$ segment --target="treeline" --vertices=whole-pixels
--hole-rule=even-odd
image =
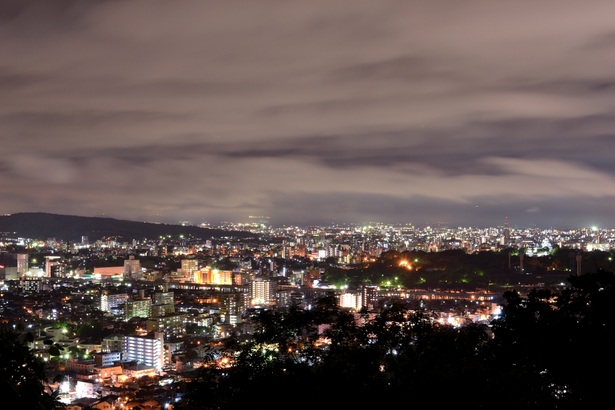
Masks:
[[[460,249],[431,252],[415,250],[396,251],[392,250],[383,253],[377,260],[357,265],[340,267],[331,265],[326,268],[326,281],[336,284],[346,284],[353,289],[363,283],[381,285],[389,283],[410,288],[431,288],[464,290],[487,289],[498,291],[520,285],[535,285],[542,284],[547,287],[552,287],[566,281],[571,274],[583,274],[602,270],[611,271],[614,265],[613,253],[599,250],[585,251],[556,247],[549,252],[540,255],[519,255],[519,249],[508,248],[495,251],[483,251],[469,254]]]
[[[321,298],[311,311],[293,307],[285,311],[266,310],[254,316],[255,333],[249,342],[241,342],[231,337],[223,346],[211,351],[206,366],[200,369],[198,376],[187,384],[187,391],[175,408],[179,410],[240,409],[386,408],[414,408],[424,406],[437,409],[458,407],[480,409],[578,409],[601,408],[610,401],[612,373],[615,363],[615,275],[611,272],[600,270],[569,278],[569,286],[559,292],[537,288],[522,296],[518,291],[507,291],[501,316],[488,324],[469,324],[459,327],[441,324],[431,319],[429,314],[401,301],[392,303],[376,315],[361,311],[358,321],[354,314],[337,306],[333,295]]]

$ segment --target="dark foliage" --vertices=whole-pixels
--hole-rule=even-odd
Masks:
[[[539,256],[524,255],[524,268],[521,274],[519,263],[519,250],[510,248],[496,251],[484,251],[468,253],[460,249],[452,249],[435,252],[408,250],[401,252],[393,250],[384,252],[377,261],[352,265],[339,266],[330,264],[325,267],[325,281],[336,284],[346,284],[355,289],[364,283],[384,286],[388,282],[395,286],[400,285],[407,288],[433,289],[461,291],[487,290],[501,294],[512,287],[530,287],[539,285],[548,288],[561,288],[561,284],[566,282],[571,273],[577,271],[577,255],[581,255],[580,274],[588,274],[613,265],[613,256],[611,252],[600,251],[582,252],[568,249],[554,248],[550,253]],[[402,262],[412,266],[407,268]]]
[[[28,345],[34,340],[32,334],[18,332],[4,326],[0,326],[0,394],[5,403],[11,403],[19,408],[37,410],[59,409],[64,407],[57,400],[57,392],[48,390],[44,363],[33,355]]]
[[[199,379],[188,384],[188,392],[176,409],[282,409],[335,408],[369,408],[429,406],[433,408],[460,406],[477,409],[563,409],[602,408],[599,404],[609,400],[610,371],[615,363],[614,339],[615,277],[611,272],[600,271],[569,278],[570,286],[560,293],[536,288],[524,296],[516,291],[506,292],[502,316],[489,325],[473,324],[457,327],[439,324],[420,311],[411,311],[403,303],[394,303],[374,316],[366,312],[356,315],[337,307],[327,297],[311,311],[292,309],[287,312],[266,311],[257,319],[258,331],[253,340],[240,346],[233,368],[216,366],[215,358],[202,370]]]

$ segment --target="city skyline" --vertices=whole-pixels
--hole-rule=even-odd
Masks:
[[[589,6],[577,1],[464,2],[378,1],[175,1],[10,1],[0,3],[0,141],[0,214],[38,212],[168,223],[189,221],[193,224],[249,221],[249,216],[268,216],[272,225],[318,225],[377,222],[395,224],[466,226],[535,226],[549,228],[615,227],[615,164],[611,159],[614,143],[615,31],[612,26],[615,2],[596,0]]]

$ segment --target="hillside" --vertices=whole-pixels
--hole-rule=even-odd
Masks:
[[[238,238],[246,238],[252,236],[250,232],[238,231],[229,231],[192,226],[188,226],[139,222],[99,217],[88,217],[52,214],[48,213],[18,213],[0,216],[0,232],[3,236],[28,238],[44,240],[52,237],[64,241],[81,241],[82,236],[87,236],[91,242],[109,236],[121,237],[122,241],[140,240],[144,238],[157,238],[163,235],[171,235],[176,237],[181,235],[204,239],[231,236]]]

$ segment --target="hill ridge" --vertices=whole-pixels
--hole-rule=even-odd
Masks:
[[[2,236],[14,236],[42,240],[53,238],[63,241],[75,241],[80,242],[83,236],[87,236],[89,241],[95,241],[107,237],[121,237],[123,241],[140,240],[146,238],[158,238],[163,235],[192,237],[204,239],[230,236],[244,238],[252,236],[251,232],[243,231],[236,231],[172,224],[141,222],[104,217],[93,217],[57,214],[41,212],[23,212],[19,213],[0,215],[0,232]]]

